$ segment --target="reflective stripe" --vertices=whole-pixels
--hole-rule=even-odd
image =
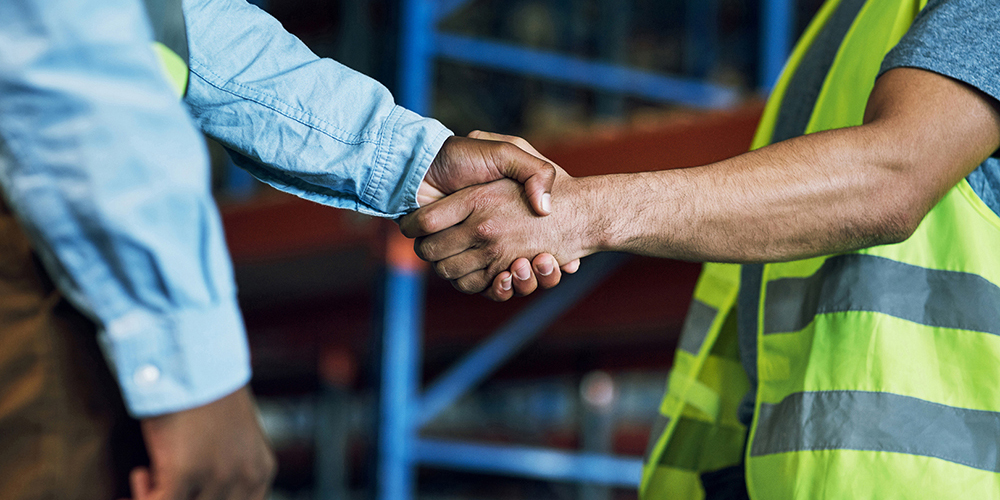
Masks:
[[[818,271],[809,277],[780,279],[768,283],[765,309],[764,334],[794,332],[805,328],[816,315],[850,311],[867,311],[881,313],[928,326],[976,331],[1000,335],[1000,287],[980,276],[964,272],[936,270],[915,266],[876,256],[861,254],[849,254],[829,258]]]
[[[816,102],[828,73],[839,51],[842,42],[866,0],[842,0],[820,31],[802,58],[799,66],[791,77],[781,104],[771,137],[770,143],[778,142],[804,134],[811,118]]]
[[[644,463],[649,463],[651,456],[656,444],[666,429],[670,421],[670,419],[658,413],[656,420],[652,426],[646,450],[644,454]]]
[[[718,312],[717,309],[699,300],[694,299],[689,307],[682,330],[679,342],[678,348],[694,355],[697,355],[707,336]]]
[[[853,391],[800,392],[787,397],[779,404],[760,404],[757,428],[750,456],[759,456],[786,452],[839,449],[890,452],[932,457],[992,472],[1000,472],[1000,413],[952,407],[915,398],[890,393]]]

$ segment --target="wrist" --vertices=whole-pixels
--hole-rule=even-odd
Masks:
[[[596,177],[585,177],[575,178],[563,173],[557,180],[553,195],[553,215],[562,220],[561,229],[564,240],[564,248],[569,250],[566,254],[558,256],[561,264],[602,251],[609,250],[611,239],[607,229],[608,216],[601,200],[600,178]]]

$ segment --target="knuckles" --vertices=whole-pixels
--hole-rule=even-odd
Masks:
[[[475,294],[481,292],[486,288],[487,284],[481,273],[474,273],[474,274],[466,276],[452,282],[453,286],[460,291],[467,294]]]
[[[426,235],[435,232],[436,222],[436,218],[432,211],[421,210],[409,215],[404,218],[404,223],[400,225],[401,232],[407,237],[414,238]]]
[[[434,269],[436,274],[441,278],[451,280],[460,277],[455,275],[456,274],[451,268],[448,264],[443,261],[439,261],[434,263]]]
[[[474,240],[485,243],[492,242],[496,240],[500,234],[500,229],[497,223],[492,219],[486,219],[475,224],[472,229],[472,235]]]
[[[414,251],[419,258],[425,261],[431,262],[435,260],[435,247],[432,241],[421,238],[417,238],[414,244]]]

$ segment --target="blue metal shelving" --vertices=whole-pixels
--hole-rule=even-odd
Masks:
[[[566,276],[560,286],[544,294],[421,393],[419,387],[423,297],[423,276],[419,270],[388,263],[385,294],[379,440],[378,499],[383,500],[407,500],[415,496],[415,468],[420,465],[555,480],[637,487],[641,474],[641,459],[517,446],[490,445],[420,438],[419,429],[489,375],[597,285],[625,259],[621,254],[606,254],[590,257],[577,275]],[[718,108],[734,104],[738,98],[737,90],[691,78],[663,75],[503,43],[438,32],[437,24],[469,0],[402,0],[402,23],[399,103],[417,113],[430,114],[434,60],[449,59],[490,69],[518,73],[562,83],[705,108]],[[762,0],[759,86],[769,88],[776,81],[791,45],[794,0]],[[717,11],[712,5],[696,10],[708,16]],[[707,28],[707,37],[716,31]]]

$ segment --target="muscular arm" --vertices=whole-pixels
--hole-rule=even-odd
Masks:
[[[803,136],[707,166],[647,173],[573,178],[561,173],[553,192],[553,215],[547,219],[533,217],[517,203],[498,203],[516,193],[502,182],[461,192],[462,196],[434,205],[403,222],[404,231],[411,236],[431,235],[417,241],[419,255],[436,262],[436,271],[466,291],[481,291],[513,258],[550,251],[561,263],[599,251],[616,250],[646,255],[695,260],[749,262],[789,260],[901,241],[908,237],[935,203],[951,188],[1000,146],[1000,117],[996,101],[950,78],[918,69],[901,68],[887,72],[875,83],[863,125]],[[457,226],[432,234],[459,222]]]
[[[611,176],[589,179],[602,209],[598,224],[608,229],[595,237],[598,248],[698,260],[749,262],[786,260],[897,242],[906,239],[940,198],[1000,146],[1000,117],[991,100],[955,80],[921,70],[904,68],[888,72],[877,83],[869,101],[864,125],[802,136],[705,167],[626,176]],[[615,212],[640,214],[636,217],[618,217]]]

